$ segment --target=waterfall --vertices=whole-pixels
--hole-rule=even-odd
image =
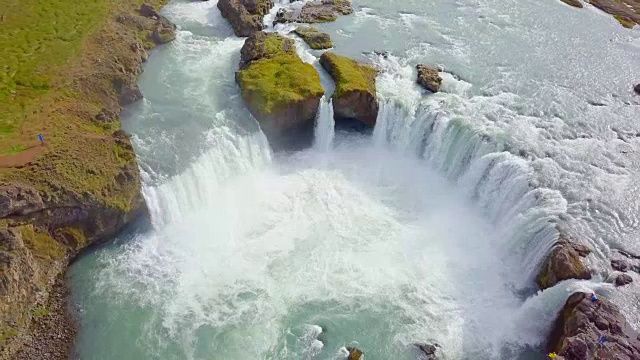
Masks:
[[[421,158],[458,186],[480,208],[488,219],[509,243],[503,244],[505,254],[510,254],[505,261],[517,269],[517,277],[510,279],[520,288],[530,287],[542,260],[558,236],[555,226],[558,216],[566,211],[566,201],[558,191],[532,188],[529,184],[531,169],[526,161],[506,151],[506,145],[478,132],[468,123],[460,119],[451,119],[447,113],[431,101],[412,101],[408,103],[391,99],[381,101],[379,114],[373,136],[373,140],[377,147],[385,146]]]
[[[324,95],[320,101],[320,105],[316,119],[315,132],[314,148],[323,152],[328,152],[331,148],[333,144],[333,140],[335,133],[335,124],[332,100],[327,101]]]

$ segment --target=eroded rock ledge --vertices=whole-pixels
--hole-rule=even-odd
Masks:
[[[545,289],[553,286],[561,281],[571,279],[590,279],[591,275],[586,266],[582,263],[581,258],[586,256],[590,253],[590,249],[586,246],[569,241],[565,239],[560,239],[555,245],[543,266],[537,281],[540,288]]]
[[[58,129],[60,122],[52,122],[56,128],[48,130],[56,139],[40,157],[23,167],[3,170],[0,180],[0,359],[66,359],[73,335],[68,331],[47,336],[32,337],[33,328],[43,329],[48,326],[41,321],[55,323],[66,308],[60,301],[50,301],[51,296],[62,296],[56,287],[71,258],[90,245],[111,238],[127,224],[147,212],[140,190],[141,182],[135,155],[129,137],[120,129],[119,116],[123,106],[141,98],[136,80],[151,48],[175,39],[175,26],[148,4],[139,7],[124,1],[112,8],[93,33],[87,35],[82,51],[65,70],[69,81],[62,85],[73,95],[63,99],[46,99],[50,116],[64,116],[64,129]],[[90,131],[94,126],[106,130],[106,134]],[[40,348],[36,352],[24,351],[25,347]],[[53,339],[44,343],[37,338]],[[54,325],[50,331],[58,331]],[[44,344],[52,350],[43,349]]]
[[[334,115],[337,125],[342,121],[355,120],[369,127],[375,126],[379,108],[376,96],[376,82],[377,70],[370,66],[365,64],[361,64],[352,59],[329,52],[325,52],[320,59],[320,63],[323,67],[331,76],[336,84],[336,89],[332,97],[333,101]]]
[[[240,69],[236,74],[236,81],[240,87],[244,101],[252,114],[258,121],[274,150],[292,150],[310,147],[313,141],[313,130],[315,119],[324,91],[320,82],[320,77],[312,65],[303,62],[296,54],[294,41],[275,33],[256,32],[249,36],[242,47]]]
[[[640,343],[639,334],[629,325],[617,306],[599,296],[597,301],[593,301],[590,294],[579,292],[571,295],[560,312],[557,319],[548,344],[549,351],[558,355],[557,359],[576,360],[599,359],[612,359],[627,360],[640,359]]]
[[[217,6],[224,17],[228,20],[232,27],[236,36],[245,37],[255,32],[260,31],[264,28],[263,22],[263,18],[273,6],[273,0],[219,0]]]

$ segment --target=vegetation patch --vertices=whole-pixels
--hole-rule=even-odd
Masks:
[[[313,66],[304,62],[294,54],[285,54],[252,62],[248,68],[239,72],[237,77],[245,99],[249,99],[255,109],[259,109],[269,115],[275,110],[284,107],[293,102],[298,102],[309,98],[322,96],[324,92],[318,74]]]
[[[62,245],[52,238],[50,234],[35,228],[33,225],[30,224],[19,227],[25,246],[31,251],[33,255],[41,259],[48,260],[53,260],[58,259],[64,256],[65,250]]]
[[[636,24],[634,21],[629,18],[619,15],[614,15],[614,17],[623,27],[628,28],[633,28]]]
[[[366,92],[376,95],[375,84],[375,79],[377,75],[377,70],[370,66],[363,65],[352,59],[332,53],[326,53],[322,55],[321,61],[323,66],[329,71],[336,83],[335,96],[338,98],[347,93],[355,91]]]

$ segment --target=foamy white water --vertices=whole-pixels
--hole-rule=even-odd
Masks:
[[[597,277],[589,282],[568,282],[534,295],[532,288],[538,266],[561,229],[590,243],[597,250],[590,262],[599,269],[612,247],[636,248],[638,202],[633,182],[638,164],[626,154],[636,150],[635,129],[639,102],[624,90],[623,79],[639,78],[638,32],[628,31],[596,12],[575,12],[559,2],[463,1],[425,4],[419,1],[355,1],[356,13],[322,27],[331,33],[338,51],[356,56],[376,50],[391,50],[391,56],[368,56],[382,71],[377,81],[380,103],[378,122],[371,136],[335,133],[331,103],[323,99],[316,122],[314,148],[296,154],[273,155],[263,134],[244,106],[233,78],[243,40],[236,38],[216,8],[216,2],[173,2],[162,11],[180,26],[177,40],[152,54],[140,83],[146,100],[130,109],[124,125],[133,133],[144,177],[144,193],[151,211],[151,224],[144,224],[76,262],[71,271],[74,295],[82,309],[77,351],[82,359],[345,359],[347,345],[364,349],[367,359],[416,359],[412,343],[438,342],[443,359],[538,359],[551,322],[570,291],[590,288],[606,294],[612,290]],[[414,83],[416,62],[439,64],[446,70],[441,94],[427,94]],[[637,322],[637,288],[630,287],[617,294],[633,323]],[[316,66],[319,53],[299,46],[300,57]],[[586,71],[574,61],[586,56],[599,66]],[[292,25],[278,25],[272,30],[287,34]],[[332,92],[325,73],[321,75],[326,91]],[[605,107],[587,105],[595,99],[607,103]],[[302,6],[282,0],[276,6]],[[270,25],[276,9],[264,21]]]

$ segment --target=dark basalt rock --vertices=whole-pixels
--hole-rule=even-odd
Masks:
[[[276,18],[273,24],[280,23],[296,22],[303,23],[322,23],[335,21],[339,15],[347,15],[352,13],[353,9],[350,0],[316,0],[305,4],[300,10],[286,9],[282,9],[276,14]]]
[[[571,295],[566,302],[562,310],[559,314],[548,342],[548,351],[557,353],[558,359],[575,360],[606,359],[640,359],[640,343],[637,332],[629,325],[617,306],[600,297],[596,303],[590,299],[590,294],[579,292]]]
[[[640,84],[636,84],[638,85],[635,85],[634,90],[636,94],[640,95]]]
[[[618,271],[625,272],[629,270],[629,264],[625,261],[621,259],[613,259],[615,260],[611,260],[611,265],[614,270]]]
[[[619,274],[615,279],[614,284],[617,286],[623,286],[629,284],[633,282],[633,280],[631,276],[627,274]]]
[[[228,20],[232,27],[236,36],[245,37],[255,32],[261,31],[264,27],[263,22],[263,18],[273,6],[272,0],[219,0],[217,6],[223,16]]]

